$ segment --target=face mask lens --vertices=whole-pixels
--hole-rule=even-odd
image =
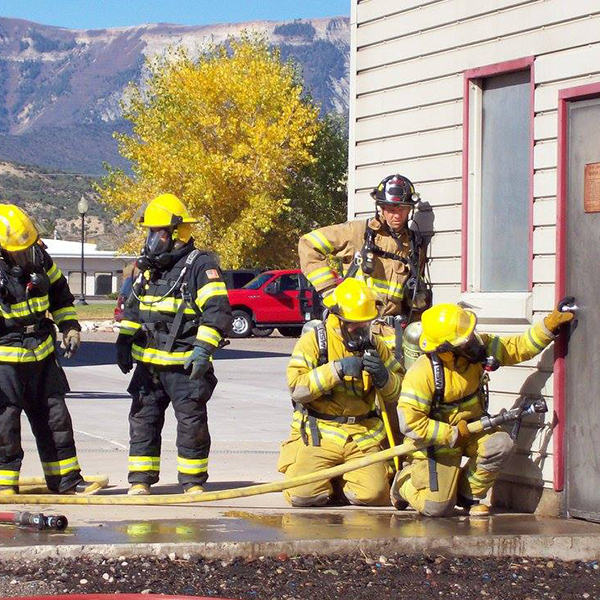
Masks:
[[[371,338],[371,323],[350,323],[342,321],[341,325],[342,335],[346,348],[351,351],[364,351]]]
[[[459,350],[459,354],[464,357],[472,363],[477,363],[485,361],[487,357],[486,349],[480,337],[475,333],[469,337],[466,343],[461,346]]]
[[[14,265],[25,269],[34,265],[34,261],[35,255],[34,250],[34,246],[30,246],[24,250],[11,252],[8,253]]]
[[[149,230],[146,242],[146,250],[148,254],[157,256],[170,250],[171,240],[171,232],[167,229],[160,229],[156,230]]]

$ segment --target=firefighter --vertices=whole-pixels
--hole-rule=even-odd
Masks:
[[[409,464],[395,475],[390,498],[395,507],[401,509],[408,505],[426,516],[445,516],[451,512],[456,504],[474,514],[487,515],[490,507],[480,503],[493,484],[499,472],[514,451],[515,445],[509,434],[500,429],[471,435],[466,427],[468,423],[479,419],[487,410],[487,369],[494,369],[501,365],[513,365],[533,358],[550,344],[561,325],[573,319],[573,313],[556,309],[542,321],[532,326],[522,335],[506,337],[477,333],[476,328],[476,315],[456,304],[437,304],[422,314],[423,331],[419,343],[423,354],[406,373],[398,406],[400,426],[407,439],[432,444],[425,450],[416,451],[407,457]],[[469,458],[461,469],[462,456]]]
[[[295,410],[289,439],[282,444],[278,467],[287,479],[350,461],[379,450],[386,435],[382,420],[375,410],[376,394],[390,407],[388,412],[396,412],[396,404],[401,385],[401,367],[382,340],[370,334],[372,323],[379,316],[377,295],[361,281],[348,277],[324,301],[331,311],[325,322],[306,332],[296,344],[287,369],[287,378]],[[345,474],[341,483],[341,493],[352,505],[389,505],[389,487],[386,464],[380,463]],[[323,506],[335,498],[332,483],[328,480],[284,490],[284,497],[293,506]]]
[[[426,246],[422,236],[407,227],[409,216],[420,199],[410,180],[401,175],[389,175],[370,194],[380,211],[375,217],[366,221],[356,220],[317,229],[301,237],[299,243],[299,257],[302,271],[313,286],[325,299],[336,287],[335,275],[328,263],[328,256],[341,260],[345,276],[362,279],[384,299],[384,310],[373,326],[373,332],[381,336],[389,348],[400,358],[400,338],[402,334],[402,326],[413,320],[420,312],[429,306],[431,299],[430,287],[423,277],[426,260]]]
[[[178,479],[185,493],[201,492],[208,475],[208,459],[210,444],[207,416],[207,404],[217,383],[212,364],[212,355],[222,344],[231,324],[231,312],[225,284],[215,254],[195,249],[191,225],[195,222],[182,202],[173,194],[163,194],[152,200],[145,209],[140,225],[148,230],[142,255],[137,262],[139,274],[125,308],[117,343],[117,364],[124,374],[133,369],[133,360],[137,363],[128,391],[133,398],[130,412],[129,495],[146,495],[150,493],[150,486],[159,480],[161,435],[166,407],[172,402],[177,422]]]
[[[82,478],[76,453],[71,420],[65,401],[65,394],[70,391],[65,374],[58,362],[55,344],[55,324],[61,332],[65,358],[71,358],[80,346],[80,328],[73,305],[74,298],[61,271],[46,251],[35,225],[24,211],[12,204],[0,204],[0,494],[5,496],[17,494],[20,469],[23,457],[20,430],[21,412],[25,411],[35,437],[48,489],[55,493],[89,494],[97,492],[100,487],[97,483],[88,484]]]

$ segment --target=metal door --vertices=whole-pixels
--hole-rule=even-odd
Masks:
[[[572,516],[600,522],[600,212],[586,212],[584,208],[584,185],[586,166],[599,163],[595,171],[600,174],[600,98],[590,100],[572,101],[568,103],[568,128],[567,193],[566,290],[569,295],[574,295],[580,308],[576,330],[572,332],[565,363],[566,371],[565,405],[566,409],[565,439],[566,447],[566,479],[567,511]],[[591,179],[588,166],[587,187],[589,193],[600,195],[600,181]]]

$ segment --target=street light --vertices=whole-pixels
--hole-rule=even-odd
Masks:
[[[84,264],[84,250],[85,228],[85,215],[89,208],[89,204],[86,198],[82,195],[77,207],[78,211],[81,215],[81,291],[79,299],[77,300],[77,304],[84,305],[88,304],[85,299],[84,286],[85,281]]]

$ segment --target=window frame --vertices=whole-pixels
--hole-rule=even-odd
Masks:
[[[463,103],[462,205],[461,258],[461,299],[481,308],[478,315],[482,321],[491,323],[509,321],[515,324],[528,324],[532,319],[533,261],[534,158],[535,76],[534,69],[534,56],[522,58],[466,70],[464,74]],[[530,155],[529,208],[529,231],[528,290],[521,292],[483,292],[479,290],[481,259],[480,247],[481,217],[481,141],[482,80],[484,79],[518,71],[529,71],[531,100],[529,144]]]

